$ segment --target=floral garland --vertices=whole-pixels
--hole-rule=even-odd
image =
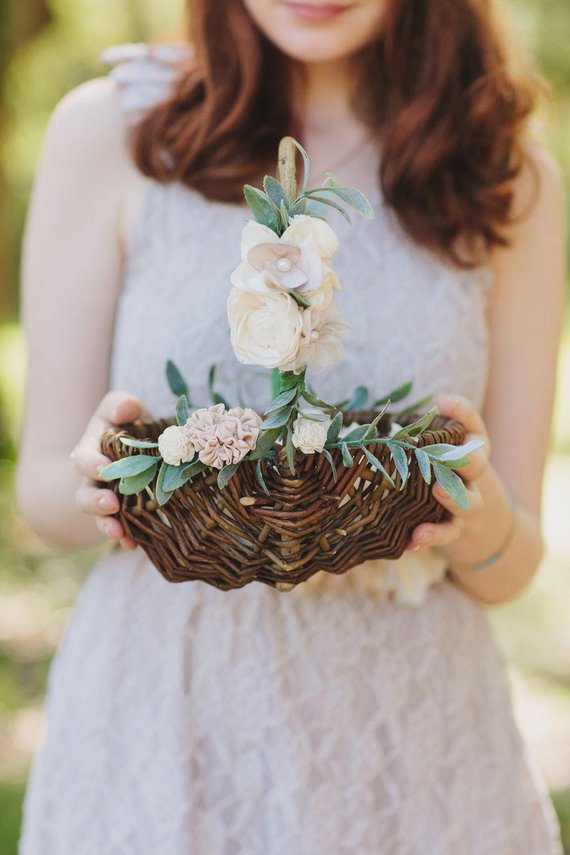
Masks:
[[[248,221],[241,234],[241,262],[231,274],[232,286],[227,303],[230,337],[236,358],[243,364],[259,365],[272,370],[274,398],[262,417],[251,408],[232,407],[214,391],[215,367],[210,370],[209,384],[213,405],[190,412],[188,386],[177,367],[170,359],[165,372],[171,390],[176,395],[176,424],[166,428],[156,442],[121,437],[122,444],[142,450],[143,453],[111,462],[98,476],[103,480],[119,479],[119,492],[134,495],[149,487],[154,480],[154,497],[159,505],[165,505],[175,491],[207,470],[217,470],[217,483],[223,489],[244,461],[254,461],[260,489],[269,496],[263,476],[262,461],[270,461],[273,466],[280,446],[284,448],[289,469],[295,474],[295,453],[324,454],[336,478],[336,466],[331,451],[339,448],[344,467],[354,466],[353,452],[363,452],[370,466],[383,474],[389,487],[394,488],[397,472],[404,488],[409,474],[408,451],[412,451],[426,484],[434,477],[460,508],[470,507],[463,480],[453,470],[469,464],[468,455],[484,443],[476,439],[461,446],[434,444],[420,448],[416,444],[418,435],[428,428],[437,412],[435,407],[404,428],[398,423],[430,402],[431,396],[397,413],[389,436],[378,436],[377,424],[390,406],[404,399],[412,389],[411,381],[371,404],[373,409],[381,408],[371,423],[343,428],[344,413],[365,408],[369,397],[368,388],[359,385],[350,399],[333,405],[319,399],[306,384],[306,369],[322,369],[338,363],[343,358],[343,342],[349,328],[336,304],[335,293],[341,290],[331,260],[340,242],[322,212],[328,206],[338,210],[351,223],[346,204],[363,217],[372,218],[375,214],[367,198],[355,188],[341,187],[332,172],[320,188],[307,189],[310,160],[296,139],[284,138],[280,147],[280,160],[284,165],[281,182],[271,176],[264,176],[263,191],[245,184],[244,195],[255,219]],[[302,190],[298,195],[294,178],[294,146],[301,152],[304,165]],[[372,451],[380,443],[388,447],[394,466],[390,473]],[[282,146],[288,144],[282,161]]]

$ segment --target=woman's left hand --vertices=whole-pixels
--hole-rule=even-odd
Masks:
[[[405,550],[415,551],[428,546],[448,547],[460,538],[467,526],[479,516],[484,507],[483,498],[476,482],[486,473],[489,464],[490,452],[490,441],[486,427],[480,415],[468,398],[460,395],[447,395],[441,394],[435,399],[440,415],[459,421],[464,425],[466,433],[464,443],[474,439],[482,439],[486,444],[469,455],[470,462],[468,466],[453,471],[464,481],[469,499],[470,510],[465,511],[459,508],[438,483],[434,481],[431,494],[452,514],[452,518],[438,524],[425,523],[418,526],[413,530],[411,539]]]

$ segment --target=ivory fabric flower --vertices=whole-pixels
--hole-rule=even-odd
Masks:
[[[289,370],[299,371],[305,365],[317,370],[323,370],[337,363],[342,360],[344,351],[342,340],[348,333],[349,327],[336,304],[332,303],[324,311],[312,306],[303,310],[303,323],[300,342],[296,358]]]
[[[231,330],[231,342],[237,359],[244,364],[251,364],[263,366],[267,368],[281,368],[295,360],[299,349],[303,320],[303,313],[294,299],[287,292],[263,293],[252,293],[234,288],[230,292],[227,305],[228,317]]]
[[[236,288],[254,293],[265,293],[277,290],[294,290],[308,298],[322,286],[324,278],[332,269],[328,259],[338,248],[338,239],[332,228],[324,220],[306,215],[294,215],[286,231],[280,236],[266,226],[251,220],[245,225],[242,233],[241,250],[242,263],[231,273],[231,283]]]
[[[166,428],[158,438],[158,443],[159,451],[165,463],[175,466],[192,461],[195,454],[195,449],[188,435],[183,426],[173,425]]]
[[[293,423],[292,441],[294,446],[306,454],[318,452],[322,452],[327,436],[330,420],[325,422],[317,421],[299,415]]]
[[[208,466],[220,469],[225,465],[239,462],[247,453],[255,448],[260,431],[261,417],[249,407],[245,409],[238,407],[226,410],[223,404],[217,404],[212,406],[194,411],[186,421],[185,429],[198,454],[199,460]]]

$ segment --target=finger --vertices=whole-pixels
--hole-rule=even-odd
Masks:
[[[100,515],[106,515],[116,513],[119,509],[119,502],[115,493],[111,490],[98,488],[84,481],[78,488],[75,495],[76,503],[82,512]]]
[[[112,462],[110,458],[104,455],[92,447],[88,444],[80,444],[76,449],[75,465],[79,472],[87,478],[94,481],[101,480],[99,476],[102,469]]]
[[[462,422],[467,432],[475,434],[483,438],[488,439],[488,433],[484,422],[481,416],[470,400],[466,397],[462,395],[455,395],[439,394],[436,399],[437,406],[441,414],[449,418],[455,418]]]
[[[431,546],[445,546],[457,540],[463,532],[464,524],[464,520],[458,517],[454,517],[448,521],[437,524],[423,524],[414,529],[410,542],[406,548],[409,551],[417,551],[423,548]]]
[[[465,484],[466,488],[469,505],[469,510],[460,509],[455,502],[446,492],[439,483],[435,483],[432,488],[432,493],[439,503],[451,513],[455,516],[461,518],[469,517],[481,511],[484,505],[483,498],[478,488],[473,484]]]
[[[114,517],[104,517],[98,516],[95,520],[97,526],[100,531],[108,537],[119,541],[122,548],[127,549],[134,549],[137,545],[133,539],[125,534],[124,529],[119,520]]]

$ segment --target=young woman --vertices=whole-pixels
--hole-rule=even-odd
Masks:
[[[29,380],[16,488],[22,513],[42,539],[61,547],[78,547],[112,538],[116,546],[92,568],[51,669],[46,703],[47,729],[29,780],[21,843],[21,855],[313,855],[351,853],[402,855],[547,855],[561,851],[554,810],[514,722],[505,668],[486,619],[485,606],[510,601],[531,583],[542,555],[541,484],[549,437],[565,278],[562,182],[552,155],[530,140],[527,121],[536,97],[530,83],[514,78],[505,59],[505,45],[487,0],[289,0],[191,0],[189,37],[179,45],[125,46],[110,50],[111,76],[87,82],[65,97],[50,121],[29,215],[24,252],[23,315],[29,351]],[[324,574],[286,594],[257,583],[226,593],[202,583],[167,584],[119,525],[116,496],[96,476],[108,460],[99,449],[102,430],[144,414],[172,414],[173,400],[162,371],[171,357],[188,377],[196,405],[208,405],[206,371],[217,362],[220,392],[235,401],[238,380],[248,405],[263,408],[269,398],[265,381],[238,363],[231,350],[225,308],[242,227],[248,218],[241,187],[275,171],[277,143],[288,132],[303,143],[311,157],[313,187],[332,169],[342,183],[360,188],[375,205],[376,218],[346,227],[330,213],[342,245],[335,258],[343,311],[351,326],[344,362],[315,380],[321,393],[337,400],[363,381],[381,394],[412,377],[415,397],[435,392],[440,410],[488,441],[462,472],[472,504],[461,512],[434,486],[434,494],[453,514],[447,523],[419,526],[398,562],[368,562],[338,577]],[[394,592],[382,593],[388,575]]]

